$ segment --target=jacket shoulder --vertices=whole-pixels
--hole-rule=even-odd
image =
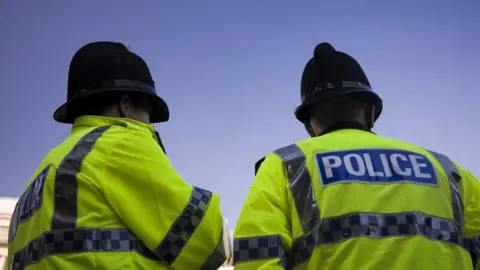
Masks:
[[[274,154],[278,156],[283,160],[288,160],[289,158],[298,157],[299,155],[303,155],[303,152],[301,148],[295,143],[276,149],[271,153]],[[265,160],[267,156],[264,156],[255,163],[255,175],[256,175],[260,167]]]

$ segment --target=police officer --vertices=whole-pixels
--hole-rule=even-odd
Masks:
[[[15,207],[9,233],[8,266],[15,269],[217,269],[225,261],[225,250],[223,244],[223,220],[219,205],[219,197],[207,190],[187,184],[174,169],[161,146],[161,142],[151,123],[165,122],[170,118],[166,102],[156,94],[155,85],[148,67],[144,60],[121,43],[109,42],[93,42],[79,49],[73,57],[69,68],[67,102],[55,111],[54,118],[57,122],[73,124],[71,135],[63,142],[48,153],[38,167]]]
[[[465,270],[479,267],[480,205],[480,184],[473,175],[443,155],[408,143],[387,138],[374,134],[371,130],[382,111],[382,100],[372,91],[366,75],[356,60],[347,54],[337,51],[329,43],[322,43],[315,48],[314,55],[307,63],[302,76],[301,85],[302,104],[295,111],[296,118],[303,123],[312,138],[278,149],[257,163],[257,172],[235,229],[234,252],[234,264],[236,270],[249,269],[366,269],[373,270],[410,269]]]

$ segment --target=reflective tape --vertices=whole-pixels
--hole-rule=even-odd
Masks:
[[[224,240],[224,232],[222,228],[219,240],[214,250],[210,255],[205,262],[201,267],[200,270],[215,270],[220,268],[222,264],[226,261],[227,257],[226,256],[226,252]]]
[[[454,221],[457,223],[456,225],[461,232],[463,237],[464,223],[464,208],[460,191],[459,186],[459,182],[461,181],[461,177],[459,172],[455,165],[451,160],[451,159],[444,155],[433,151],[428,150],[437,160],[442,166],[448,178],[450,187],[452,204],[452,213]]]
[[[10,229],[8,240],[9,244],[13,242],[17,233],[19,225],[24,222],[28,221],[33,215],[38,212],[43,204],[43,194],[45,183],[47,180],[48,174],[50,170],[51,165],[49,164],[39,173],[26,189],[23,193],[18,200],[11,218]]]
[[[322,222],[313,233],[302,236],[294,242],[292,249],[294,252],[292,260],[295,267],[309,258],[314,248],[321,245],[336,243],[356,237],[380,238],[400,236],[423,236],[435,241],[441,241],[458,245],[465,248],[467,244],[455,222],[418,212],[404,212],[392,214],[364,213],[351,213],[326,219],[322,219]]]
[[[462,200],[458,185],[460,180],[460,175],[454,163],[447,157],[432,151],[430,151],[442,166],[448,178],[452,199],[452,211],[453,219],[449,220],[427,215],[419,212],[414,212],[390,214],[364,213],[350,213],[345,215],[324,219],[319,224],[313,231],[302,236],[294,240],[292,247],[292,265],[297,266],[310,258],[314,248],[320,245],[334,243],[360,236],[365,237],[378,238],[396,236],[407,236],[420,235],[436,241],[442,241],[459,245],[468,250],[473,240],[468,241],[464,238],[463,227],[463,218],[464,212]]]
[[[96,141],[100,138],[103,133],[108,130],[109,126],[104,126],[95,129],[80,139],[56,170],[54,204],[54,212],[52,218],[52,231],[46,233],[40,237],[30,242],[27,247],[14,254],[14,269],[21,269],[46,257],[57,254],[70,253],[104,251],[136,251],[151,259],[163,262],[170,265],[174,262],[189,239],[199,225],[208,208],[212,195],[210,191],[194,187],[188,204],[173,224],[165,237],[153,253],[146,246],[129,231],[124,229],[75,229],[77,218],[77,206],[78,186],[76,176],[80,171],[83,160],[92,150]]]
[[[318,208],[310,175],[306,162],[306,157],[302,150],[295,144],[290,145],[275,151],[275,152],[283,161],[289,182],[290,191],[293,198],[296,209],[299,216],[304,233],[310,233],[319,222],[320,213]]]
[[[162,261],[169,265],[173,264],[176,259],[180,254],[182,250],[189,240],[192,235],[200,224],[207,210],[213,194],[209,191],[194,186],[192,192],[189,202],[181,213],[159,245],[155,250],[155,252]]]
[[[234,239],[234,265],[240,263],[260,260],[273,259],[280,258],[280,265],[286,266],[287,262],[286,250],[284,249],[280,235],[271,235],[269,236],[263,236],[243,238]]]
[[[101,126],[90,132],[81,138],[60,164],[56,171],[54,187],[54,211],[52,217],[52,222],[51,229],[54,230],[74,228],[76,227],[77,217],[78,185],[76,177],[79,172],[80,172],[82,163],[85,158],[92,150],[97,140],[101,137],[104,132],[108,130],[110,126]]]
[[[124,229],[91,229],[80,228],[76,229],[70,229],[59,231],[54,231],[45,233],[32,241],[23,249],[14,254],[12,262],[13,270],[18,270],[23,269],[49,256],[72,253],[91,252],[136,252],[152,260],[157,260],[156,255],[152,252],[138,239],[128,230]]]
[[[470,253],[472,260],[473,266],[476,267],[480,262],[480,236],[475,236],[477,237],[472,237],[467,239]]]
[[[306,157],[302,150],[295,144],[290,145],[276,150],[275,153],[282,159],[289,183],[290,192],[293,197],[295,207],[299,216],[304,235],[312,232],[319,221],[320,214],[317,205],[310,174],[306,164]],[[271,236],[264,236],[234,239],[234,264],[258,260],[262,260],[279,258],[281,265],[286,266],[289,262],[287,252],[283,245],[280,235],[273,235]],[[264,160],[264,158],[255,163],[255,175]]]

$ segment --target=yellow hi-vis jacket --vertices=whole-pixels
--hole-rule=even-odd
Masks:
[[[236,270],[290,269],[367,270],[473,270],[472,262],[479,268],[480,204],[480,184],[471,173],[456,165],[445,156],[404,142],[390,139],[360,130],[345,129],[335,131],[322,136],[308,139],[277,150],[267,156],[257,173],[242,210],[234,234],[234,266]]]
[[[206,269],[217,269],[225,261],[225,250],[223,244],[223,220],[220,209],[218,196],[209,191],[186,184],[175,170],[159,145],[152,126],[132,120],[94,116],[83,116],[75,121],[70,137],[48,153],[37,169],[17,204],[12,217],[9,233],[8,258],[9,269],[49,270],[112,269],[179,269],[183,270]]]

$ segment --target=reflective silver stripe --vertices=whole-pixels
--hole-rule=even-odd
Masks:
[[[304,233],[310,233],[319,222],[320,213],[318,209],[310,174],[306,162],[306,157],[302,150],[295,144],[290,145],[275,151],[275,152],[283,161],[286,171],[292,196],[301,222]]]
[[[158,260],[155,254],[148,250],[145,245],[128,230],[124,229],[104,229],[82,228],[55,231],[47,232],[32,241],[23,249],[17,252],[13,255],[12,264],[14,270],[21,270],[49,256],[72,253],[91,252],[129,252],[133,251],[153,260]]]
[[[260,260],[274,259],[279,258],[280,260],[280,265],[285,266],[287,262],[286,250],[284,249],[280,235],[272,235],[268,236],[263,236],[242,238],[234,239],[234,265],[236,264]]]
[[[189,202],[173,224],[168,232],[155,251],[161,261],[169,265],[173,264],[192,235],[200,224],[207,210],[213,194],[209,191],[194,186],[192,192]]]
[[[442,166],[449,180],[450,188],[451,191],[452,209],[454,221],[456,221],[456,225],[461,234],[463,238],[464,222],[464,208],[462,199],[459,187],[459,182],[461,178],[460,174],[454,163],[446,156],[442,154],[432,151],[428,150],[437,160]]]
[[[92,150],[96,141],[100,138],[103,133],[108,130],[110,126],[103,126],[97,128],[90,132],[80,139],[67,156],[62,161],[56,171],[56,174],[54,186],[54,212],[53,212],[51,229],[55,230],[72,228],[76,228],[77,216],[78,185],[76,177],[79,172],[80,172],[82,163],[85,158]]]
[[[468,243],[469,250],[471,255],[473,266],[476,267],[480,262],[480,236],[475,236],[477,237],[471,237],[467,239]]]
[[[224,243],[224,232],[222,228],[220,236],[219,241],[215,248],[211,254],[207,259],[203,265],[201,266],[200,270],[215,270],[220,268],[222,264],[226,261],[227,257],[226,256],[226,251]]]

